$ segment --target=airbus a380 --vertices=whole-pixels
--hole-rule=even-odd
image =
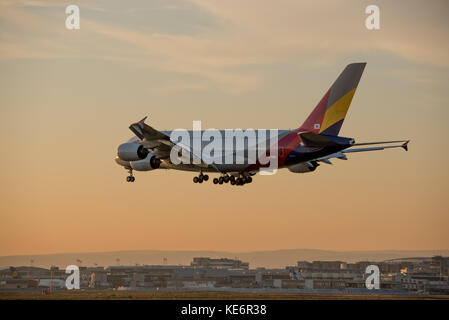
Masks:
[[[401,140],[374,142],[356,143],[353,138],[343,137],[338,135],[341,128],[365,67],[367,63],[354,63],[347,66],[325,94],[309,116],[299,128],[292,130],[276,130],[275,145],[270,134],[271,145],[267,137],[262,140],[266,151],[262,156],[276,156],[276,168],[285,168],[294,173],[314,172],[321,163],[331,164],[331,158],[347,160],[346,154],[350,153],[381,150],[389,148],[402,148],[407,151],[408,140]],[[220,176],[213,179],[214,184],[229,183],[233,185],[243,185],[252,182],[252,176],[268,167],[267,161],[261,161],[260,152],[254,161],[248,161],[249,150],[254,147],[246,140],[239,146],[244,155],[244,160],[239,162],[234,159],[239,150],[222,148],[224,152],[232,155],[233,162],[222,161],[224,155],[206,160],[201,152],[210,140],[203,137],[204,131],[188,131],[191,140],[186,143],[173,138],[175,131],[159,131],[145,123],[146,117],[128,128],[136,135],[118,147],[118,152],[115,161],[129,171],[127,181],[132,183],[135,179],[132,171],[149,171],[157,169],[173,169],[198,172],[192,180],[196,183],[201,183],[210,179],[207,173],[216,173]],[[174,161],[173,154],[179,155],[186,154],[190,157],[187,162]],[[200,138],[199,150],[194,148],[195,142],[195,135]],[[225,138],[226,130],[217,130],[218,136]],[[256,143],[258,148],[261,142],[259,138]],[[224,140],[220,145],[226,145]],[[231,144],[234,148],[234,139]],[[261,136],[258,132],[257,139]]]

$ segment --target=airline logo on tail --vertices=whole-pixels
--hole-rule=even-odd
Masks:
[[[299,131],[308,131],[319,134],[320,133],[330,135],[337,136],[340,130],[362,74],[365,67],[366,63],[354,63],[348,65],[333,84],[304,123],[299,129]]]

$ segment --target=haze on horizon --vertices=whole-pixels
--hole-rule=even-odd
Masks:
[[[167,250],[257,251],[298,248],[312,248],[328,250],[449,250],[449,170],[448,131],[449,101],[449,23],[447,17],[449,4],[445,1],[375,1],[381,11],[381,30],[371,32],[364,27],[365,9],[372,2],[355,0],[322,2],[300,1],[138,0],[130,4],[115,0],[77,1],[81,11],[81,30],[70,31],[65,28],[65,8],[71,1],[31,0],[5,0],[0,3],[0,125],[3,153],[0,160],[1,192],[0,256],[9,255],[156,249]],[[159,129],[191,128],[193,120],[201,120],[205,128],[296,128],[302,123],[347,63],[366,61],[367,65],[340,134],[360,142],[411,138],[409,153],[397,150],[349,155],[349,161],[334,160],[332,166],[323,164],[312,174],[294,174],[282,169],[274,176],[256,176],[253,184],[241,187],[192,184],[193,173],[162,170],[136,174],[135,184],[125,183],[126,172],[113,162],[118,145],[132,136],[128,125],[148,115],[148,123]]]

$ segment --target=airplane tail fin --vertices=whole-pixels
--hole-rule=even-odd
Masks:
[[[329,89],[315,108],[303,124],[297,131],[308,131],[318,134],[322,133],[323,134],[337,136],[340,130],[359,82],[362,74],[367,63],[354,63],[346,66],[346,67]]]

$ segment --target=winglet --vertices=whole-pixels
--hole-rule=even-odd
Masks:
[[[147,116],[144,117],[144,118],[140,120],[137,124],[139,125],[139,127],[143,129],[144,127],[144,123],[147,118]]]
[[[408,151],[408,143],[411,141],[409,140],[405,142],[401,147],[406,151]]]
[[[135,135],[141,139],[144,139],[144,133],[145,123],[144,123],[147,118],[147,116],[144,117],[144,118],[137,122],[130,125],[129,128]]]

